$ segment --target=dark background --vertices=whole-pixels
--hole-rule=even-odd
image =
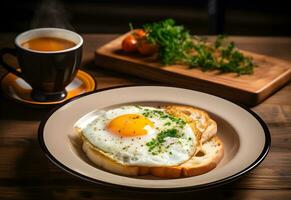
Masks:
[[[238,35],[291,36],[291,1],[269,0],[262,1],[240,0],[209,0],[211,1],[203,0],[158,0],[141,1],[125,0],[109,0],[105,1],[93,0],[9,0],[7,1],[1,1],[0,16],[0,32],[21,32],[31,28],[50,26],[61,27],[71,29],[81,33],[122,33],[128,31],[128,23],[131,22],[137,27],[145,23],[160,20],[167,18],[173,18],[179,23],[183,24],[191,30],[193,34],[212,34],[223,33],[231,35]]]

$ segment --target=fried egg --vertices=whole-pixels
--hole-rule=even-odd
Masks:
[[[197,139],[189,124],[182,120],[167,113],[165,109],[152,107],[140,106],[123,106],[118,108],[94,112],[88,116],[81,119],[77,122],[75,126],[86,140],[96,149],[100,151],[111,159],[121,164],[129,166],[145,166],[149,167],[162,166],[176,166],[190,159],[196,150],[197,143]]]

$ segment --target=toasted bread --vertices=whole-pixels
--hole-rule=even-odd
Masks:
[[[183,119],[187,122],[192,125],[192,127],[194,130],[194,132],[198,132],[198,138],[202,144],[203,143],[204,143],[215,135],[217,131],[217,125],[215,121],[211,119],[207,113],[206,112],[196,108],[188,106],[184,106],[172,105],[170,106],[166,106],[166,111],[170,114]]]
[[[220,139],[216,136],[203,144],[201,150],[194,156],[190,159],[184,163],[178,166],[174,167],[156,167],[150,168],[150,174],[154,175],[155,176],[166,178],[174,178],[194,176],[198,175],[203,174],[215,168],[222,158],[224,153],[224,148],[222,143]]]
[[[220,139],[216,136],[211,139],[203,144],[200,152],[184,163],[178,166],[174,167],[147,167],[129,166],[123,165],[111,159],[91,145],[87,140],[83,140],[83,150],[89,159],[96,165],[111,172],[118,174],[130,176],[146,175],[149,174],[160,177],[167,178],[173,178],[186,177],[198,175],[205,173],[215,168],[222,158],[224,153],[223,145]]]
[[[207,113],[199,109],[188,106],[172,106],[165,106],[166,111],[170,114],[183,119],[190,125],[199,142],[199,146],[195,154],[187,161],[177,166],[150,167],[132,166],[128,166],[111,159],[106,153],[95,147],[83,136],[81,130],[76,130],[79,132],[83,142],[83,150],[89,159],[96,165],[111,172],[123,175],[131,176],[146,175],[150,174],[156,176],[166,178],[175,178],[199,175],[207,172],[215,168],[222,158],[224,153],[223,142],[215,135],[217,131],[217,126],[215,121],[211,119]]]

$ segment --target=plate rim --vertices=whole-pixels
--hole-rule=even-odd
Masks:
[[[185,89],[191,91],[198,91],[181,87],[169,86],[165,85],[153,84],[145,84],[141,85],[135,84],[133,85],[128,85],[116,86],[100,89],[86,93],[80,95],[67,100],[58,105],[47,113],[40,122],[38,130],[38,139],[39,145],[41,149],[47,158],[55,165],[64,171],[74,176],[86,181],[96,184],[109,187],[114,187],[118,189],[130,191],[149,192],[181,192],[197,190],[216,187],[233,181],[241,177],[258,166],[265,158],[270,150],[271,144],[271,137],[270,132],[268,127],[261,117],[256,113],[246,106],[238,103],[236,103],[222,97],[215,95],[199,91],[199,92],[217,97],[225,100],[229,103],[231,103],[243,109],[253,116],[259,123],[263,129],[264,134],[265,138],[265,143],[263,148],[259,156],[251,164],[235,174],[232,175],[219,180],[199,185],[190,186],[173,188],[154,188],[142,187],[128,186],[111,183],[93,178],[82,174],[73,170],[66,166],[58,160],[50,153],[45,144],[43,134],[46,123],[51,116],[58,110],[62,107],[71,102],[77,99],[93,94],[104,91],[121,88],[140,87],[146,86],[159,87],[166,87],[178,89]]]

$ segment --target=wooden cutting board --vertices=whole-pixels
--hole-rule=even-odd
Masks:
[[[97,49],[95,61],[98,66],[148,79],[169,84],[175,86],[183,87],[209,93],[240,103],[253,106],[262,101],[289,81],[291,76],[291,67],[290,63],[271,57],[254,53],[243,51],[244,55],[252,56],[257,66],[252,75],[244,75],[238,76],[233,73],[226,73],[222,74],[217,71],[212,71],[204,72],[199,69],[188,69],[187,66],[178,65],[164,66],[157,62],[156,57],[146,57],[142,56],[137,53],[133,54],[123,52],[121,48],[121,43],[123,39],[127,34],[125,34]]]

